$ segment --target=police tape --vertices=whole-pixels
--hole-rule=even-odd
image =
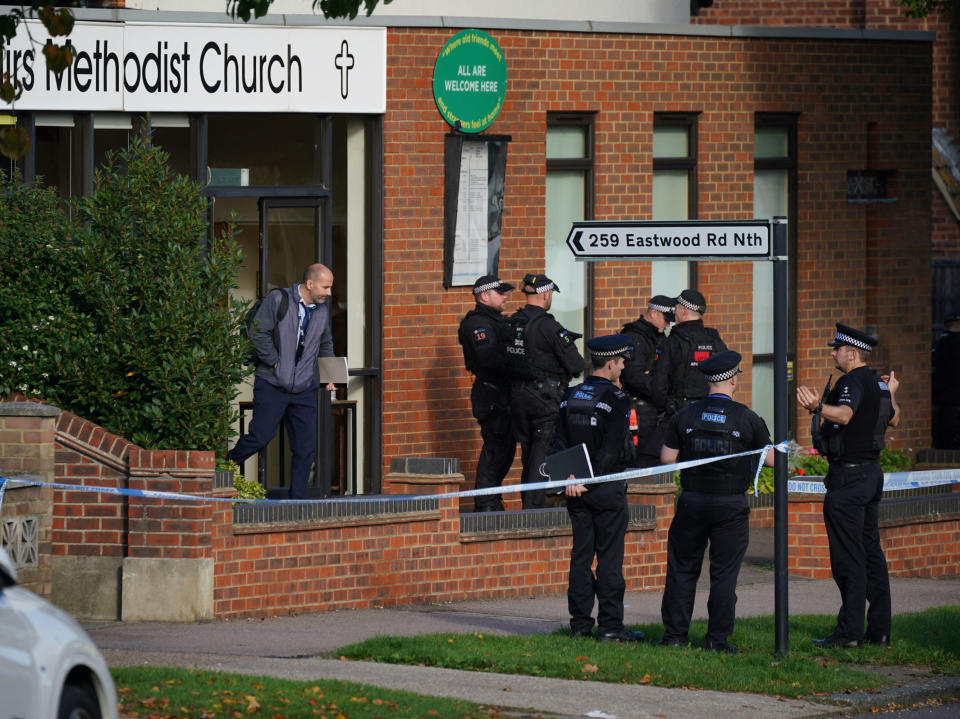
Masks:
[[[754,492],[756,496],[758,479],[766,454],[772,449],[782,452],[787,452],[787,442],[777,445],[767,445],[759,449],[738,453],[645,468],[627,470],[623,472],[595,477],[520,484],[427,495],[375,495],[378,501],[403,501],[442,498],[456,499],[543,490],[560,490],[572,485],[588,485],[627,480],[670,473],[715,462],[760,454],[754,481]],[[181,493],[45,482],[38,475],[20,475],[13,477],[0,477],[0,509],[7,485],[36,486],[69,491],[83,491],[111,495],[164,500],[261,504],[319,504],[331,502],[362,502],[371,500],[371,495],[360,495],[330,499],[256,499],[201,496]],[[885,475],[884,491],[954,484],[960,482],[960,470],[934,470],[930,471],[890,473]],[[822,482],[807,480],[790,480],[787,484],[788,492],[822,494],[826,491]]]
[[[594,477],[520,484],[427,495],[376,495],[379,501],[403,501],[441,498],[463,498],[543,490],[560,490],[572,485],[587,485],[626,480],[674,472],[719,461],[760,454],[757,476],[767,452],[772,448],[786,452],[787,443],[778,445],[767,445],[763,448],[732,454],[640,469],[633,469],[618,473]],[[0,509],[7,485],[37,486],[69,491],[84,491],[110,495],[165,500],[262,504],[317,504],[331,502],[361,502],[370,500],[371,495],[361,495],[331,499],[256,499],[202,496],[170,492],[45,482],[36,475],[21,475],[14,477],[0,477]]]
[[[883,491],[893,491],[955,484],[960,483],[960,470],[953,469],[951,470],[938,470],[885,473]],[[788,492],[800,493],[823,494],[827,491],[823,481],[805,480],[788,480]]]

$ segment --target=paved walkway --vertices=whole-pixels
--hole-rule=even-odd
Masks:
[[[567,717],[714,719],[725,716],[792,718],[822,716],[839,711],[837,706],[799,700],[785,700],[759,695],[621,685],[325,659],[321,656],[351,642],[378,635],[412,635],[435,632],[480,633],[496,635],[548,632],[567,626],[566,597],[555,596],[532,599],[487,600],[354,611],[339,611],[252,621],[218,621],[195,624],[141,623],[87,624],[87,629],[113,666],[143,664],[178,666],[307,680],[344,679],[385,687],[531,710]],[[757,563],[745,564],[739,581],[737,613],[739,617],[774,614],[774,576],[766,566],[771,533],[755,532],[748,558]],[[894,612],[905,612],[960,603],[960,579],[892,579]],[[789,579],[789,606],[791,614],[836,613],[840,601],[832,580]],[[627,625],[659,622],[660,592],[627,592],[625,618]],[[706,595],[700,582],[694,617],[706,617]]]

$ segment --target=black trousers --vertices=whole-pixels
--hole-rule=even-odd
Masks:
[[[629,518],[625,482],[609,482],[591,486],[588,492],[580,497],[567,499],[567,508],[573,531],[573,542],[570,558],[568,593],[568,607],[571,618],[570,627],[573,632],[584,633],[592,630],[594,622],[592,615],[595,599],[598,607],[597,622],[600,633],[615,632],[623,629],[623,601],[626,583],[622,571],[625,536]],[[596,556],[596,574],[590,569]]]
[[[637,418],[637,439],[635,455],[635,467],[642,468],[655,466],[660,464],[660,452],[666,430],[666,424],[661,423],[658,410],[652,404],[643,404],[635,407]]]
[[[477,489],[501,486],[504,478],[512,465],[516,452],[516,440],[513,432],[509,399],[510,389],[476,379],[471,392],[471,402],[473,414],[480,426],[483,445],[478,459],[475,485]],[[476,509],[504,510],[501,495],[476,496],[475,503]]]
[[[536,389],[531,383],[513,384],[511,391],[511,410],[515,435],[521,446],[522,472],[522,484],[541,482],[549,479],[545,467],[546,457],[550,452],[554,432],[559,411],[560,396],[559,391],[551,393]],[[522,509],[543,508],[546,504],[546,490],[522,492]]]
[[[832,573],[841,595],[842,604],[834,633],[846,639],[857,640],[864,638],[865,613],[867,624],[866,637],[871,640],[890,635],[891,619],[891,599],[887,564],[879,539],[878,510],[883,488],[883,472],[877,463],[850,465],[831,461],[825,484],[827,491],[823,507],[824,521],[828,535]],[[865,603],[869,603],[869,611],[865,612]]]
[[[667,575],[661,609],[665,640],[686,640],[694,606],[697,582],[701,572],[704,553],[708,542],[710,547],[710,589],[707,607],[709,617],[706,639],[707,643],[724,643],[734,629],[737,578],[749,540],[749,508],[745,494],[722,495],[685,491],[679,497],[668,535]]]

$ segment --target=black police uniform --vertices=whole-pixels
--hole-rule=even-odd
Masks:
[[[652,385],[652,399],[658,409],[666,414],[668,418],[690,403],[707,396],[709,389],[703,374],[698,369],[699,363],[711,356],[727,349],[716,328],[704,326],[702,318],[679,323],[674,326],[669,335],[662,343],[654,365]]]
[[[881,378],[869,366],[861,366],[843,375],[827,396],[826,404],[851,407],[853,416],[847,425],[824,422],[822,429],[822,445],[829,461],[823,512],[829,542],[832,573],[841,595],[842,603],[834,633],[826,639],[842,643],[865,639],[876,642],[889,642],[891,619],[891,599],[887,565],[879,538],[878,511],[883,489],[883,473],[878,463],[879,453],[883,447],[886,428],[894,413],[890,391]],[[838,324],[853,339],[865,338],[875,345],[874,338]],[[869,604],[866,638],[864,634],[865,602]]]
[[[550,314],[543,309],[533,305],[526,305],[511,316],[511,324],[515,327],[514,344],[508,344],[508,365],[512,366],[511,408],[515,435],[521,446],[522,470],[522,483],[533,483],[547,480],[544,464],[553,437],[560,401],[571,378],[584,370],[584,360],[573,342],[580,335],[568,331]],[[545,507],[546,501],[545,490],[522,492],[522,505],[524,509]],[[520,325],[523,329],[523,354],[510,356],[511,350],[518,350],[516,329]]]
[[[938,449],[960,449],[960,332],[949,332],[938,339],[934,347],[932,356],[933,446]]]
[[[625,536],[629,519],[625,480],[588,485],[588,491],[579,497],[567,497],[567,507],[573,533],[568,590],[568,606],[571,617],[570,626],[572,635],[589,635],[593,627],[592,611],[596,597],[599,638],[624,639],[623,600],[626,585],[622,571]],[[630,467],[634,459],[628,421],[630,397],[607,379],[589,375],[584,383],[568,389],[560,405],[553,447],[555,452],[582,443],[586,445],[595,476],[620,472]],[[595,578],[591,567],[595,555],[597,561]],[[625,638],[639,640],[642,636],[634,635]]]
[[[663,644],[681,644],[686,642],[704,553],[709,540],[710,589],[707,607],[709,615],[706,648],[724,649],[734,626],[737,576],[749,542],[749,507],[745,493],[754,477],[759,459],[758,454],[745,457],[709,463],[681,471],[681,492],[669,531],[667,572],[661,612],[664,629]],[[671,419],[664,442],[667,447],[679,450],[678,462],[760,449],[770,443],[769,432],[762,418],[744,405],[723,394],[713,394],[684,408]],[[715,359],[735,355],[739,363],[738,353],[726,352]]]
[[[640,467],[647,467],[659,464],[659,453],[665,427],[659,420],[659,411],[652,398],[653,369],[657,351],[666,336],[656,327],[642,317],[623,326],[621,332],[629,336],[634,349],[621,374],[621,385],[631,396],[637,420],[635,466]]]
[[[510,404],[510,386],[505,374],[505,347],[511,336],[509,324],[501,312],[479,302],[463,319],[459,327],[458,338],[463,350],[466,369],[474,374],[475,378],[471,392],[471,402],[473,415],[480,425],[483,444],[476,469],[476,488],[481,489],[501,485],[514,460],[516,449],[516,441],[512,428]],[[498,511],[504,509],[500,494],[476,497],[475,508],[479,511]]]

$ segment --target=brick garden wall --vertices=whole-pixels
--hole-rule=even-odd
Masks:
[[[881,514],[880,535],[890,574],[894,576],[927,577],[956,576],[960,562],[960,513],[954,513],[902,520],[884,520]],[[823,519],[823,495],[790,495],[788,512],[790,529],[788,534],[789,574],[816,579],[831,578],[829,546]]]
[[[509,85],[503,110],[488,132],[510,135],[499,274],[514,285],[525,272],[544,270],[546,118],[548,110],[596,112],[595,219],[649,219],[651,215],[652,126],[656,112],[698,112],[698,219],[753,217],[753,131],[756,112],[785,112],[798,114],[798,138],[797,375],[802,384],[821,385],[833,368],[826,346],[835,321],[876,326],[888,352],[877,360],[909,379],[900,388],[905,421],[890,442],[895,447],[929,446],[929,316],[912,308],[926,308],[930,291],[930,194],[931,42],[873,40],[596,34],[490,30],[508,57]],[[481,442],[468,401],[470,378],[463,367],[455,329],[473,300],[468,288],[443,289],[443,138],[447,131],[432,98],[432,67],[440,48],[457,29],[388,29],[388,91],[384,130],[384,362],[383,467],[400,455],[459,457],[466,478],[472,478]],[[740,396],[750,400],[752,266],[748,263],[698,263],[699,285],[710,305],[706,319],[745,357]],[[590,308],[597,333],[610,332],[634,317],[650,294],[648,263],[595,263],[595,289]],[[869,168],[893,169],[895,203],[871,205],[846,203],[846,171]],[[803,442],[808,417],[796,413]],[[508,311],[520,304],[513,294]]]
[[[285,524],[244,526],[234,523],[229,508],[216,508],[214,525],[215,583],[215,614],[219,617],[263,616],[332,609],[363,608],[425,602],[504,597],[527,597],[565,593],[571,539],[569,529],[552,531],[520,530],[461,534],[459,501],[441,498],[437,510],[384,516],[377,520],[363,517],[295,526]],[[624,572],[629,590],[661,590],[666,566],[666,535],[673,512],[673,488],[631,487],[630,502],[655,507],[655,524],[631,527],[627,534]],[[462,479],[455,476],[439,480],[426,477],[387,475],[390,494],[443,494],[457,490]]]

